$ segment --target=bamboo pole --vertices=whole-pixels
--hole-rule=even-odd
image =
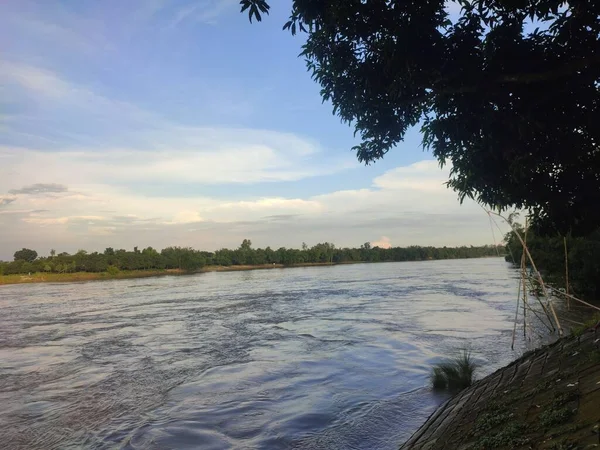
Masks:
[[[559,335],[562,336],[564,333],[557,315],[549,296],[545,284],[525,243],[520,235],[513,225],[505,218],[501,215],[495,212],[489,211],[489,213],[493,214],[501,218],[507,222],[512,228],[514,233],[517,237],[521,243],[534,270],[540,284],[543,292],[547,300],[547,303],[551,311],[558,330]]]
[[[523,251],[521,261],[521,271],[523,294],[523,312],[524,324],[523,333],[524,337],[526,336],[527,320],[526,310],[527,300],[526,274],[526,265],[525,254]],[[527,242],[527,232],[528,230],[527,219],[526,217],[525,233],[525,237],[524,241]]]
[[[523,280],[521,278],[519,281],[518,291],[517,304],[515,312],[514,324],[513,329],[512,337],[511,350],[514,350],[514,346],[516,334],[516,329],[518,316],[520,300],[521,292],[521,284]]]
[[[563,295],[571,299],[579,302],[589,307],[600,311],[600,307],[598,307],[582,300],[574,296],[569,294],[565,294],[565,293],[557,289],[550,287],[549,286],[550,289],[558,294]]]
[[[565,282],[566,286],[567,302],[567,309],[570,310],[570,300],[568,296],[569,294],[569,283],[568,262],[568,257],[567,244],[566,237],[563,237],[564,246],[565,260]]]
[[[552,319],[549,312],[545,306],[541,301],[537,295],[536,298],[540,304],[550,324],[549,328],[546,323],[536,314],[536,316],[549,330],[551,332],[555,331],[554,325],[552,323]],[[491,219],[491,214],[497,215],[511,226],[512,231],[515,232],[515,231],[511,223],[507,219],[500,215],[487,210],[481,205],[479,205],[488,215]],[[515,256],[509,246],[507,248],[511,256],[512,261],[516,266],[516,260]],[[492,219],[493,224],[495,225],[498,230],[502,233],[502,231],[498,225],[495,220]],[[530,307],[527,308],[532,311],[536,311]]]
[[[549,332],[553,332],[555,330],[550,326],[537,314],[536,310],[531,307],[532,306],[527,306],[527,310],[534,314],[539,321],[547,328]],[[534,329],[530,327],[530,330]]]

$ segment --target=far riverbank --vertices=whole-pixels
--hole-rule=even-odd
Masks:
[[[7,275],[0,275],[0,285],[24,284],[29,283],[55,283],[78,282],[141,278],[154,277],[187,275],[210,272],[225,272],[289,268],[298,267],[329,266],[350,264],[352,263],[305,263],[301,264],[288,265],[276,264],[250,265],[214,266],[207,266],[197,271],[190,272],[178,269],[121,271],[113,274],[108,272],[85,272],[63,273],[39,273]]]
[[[146,270],[119,271],[118,273],[100,272],[49,273],[39,272],[28,274],[0,275],[0,286],[7,285],[34,283],[62,283],[75,282],[102,281],[118,279],[129,279],[168,276],[180,276],[211,272],[231,272],[240,271],[312,267],[331,266],[355,264],[376,264],[389,262],[393,261],[356,261],[352,262],[330,263],[304,263],[288,265],[278,264],[244,265],[219,266],[215,265],[206,266],[197,271],[191,272],[178,269],[166,269],[160,270],[156,269]],[[487,256],[485,258],[496,258]]]

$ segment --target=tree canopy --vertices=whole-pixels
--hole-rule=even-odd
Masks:
[[[37,258],[38,254],[35,250],[27,249],[28,248],[23,248],[20,250],[15,252],[14,255],[14,260],[17,261],[21,261],[32,262]]]
[[[449,186],[457,191],[461,201],[466,197],[473,198],[493,208],[528,208],[532,213],[534,226],[541,232],[589,233],[600,226],[600,125],[600,2],[595,0],[460,0],[453,2],[442,0],[294,0],[290,19],[283,27],[293,33],[306,32],[302,54],[313,77],[320,84],[323,99],[332,103],[334,113],[354,127],[362,142],[354,148],[359,160],[367,164],[377,160],[402,141],[409,127],[421,125],[424,148],[431,150],[441,165],[451,164]],[[241,0],[242,11],[248,12],[251,21],[270,11],[265,0]],[[460,13],[449,15],[449,8],[460,8]]]
[[[207,265],[227,266],[266,265],[285,265],[364,262],[399,261],[416,261],[436,259],[474,258],[478,257],[498,256],[500,249],[493,246],[446,247],[441,248],[414,246],[404,248],[398,247],[386,249],[365,244],[359,248],[337,248],[334,244],[326,242],[316,244],[311,247],[305,244],[299,249],[281,247],[277,249],[265,248],[253,248],[250,239],[245,239],[237,249],[221,249],[214,252],[201,251],[188,247],[169,247],[158,251],[151,247],[130,251],[108,247],[102,253],[96,252],[79,251],[73,255],[63,252],[53,256],[28,260],[21,258],[9,263],[0,262],[0,274],[9,275],[33,272],[62,273],[81,272],[107,272],[112,275],[122,271],[176,269],[187,272],[195,272]]]

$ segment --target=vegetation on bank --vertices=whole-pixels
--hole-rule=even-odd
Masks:
[[[436,364],[433,368],[431,378],[432,385],[434,389],[439,390],[459,391],[468,387],[474,382],[474,376],[477,365],[473,359],[469,351],[463,350],[459,355],[452,359]]]
[[[526,236],[528,249],[537,267],[543,274],[545,280],[553,286],[568,289],[570,293],[579,297],[595,300],[600,299],[600,229],[586,236],[574,236],[569,234],[562,236],[558,234],[550,235],[541,235],[531,228],[525,230],[521,225],[516,225],[517,230],[522,236]],[[523,253],[523,246],[513,232],[505,236],[506,244],[506,260],[519,266]]]
[[[245,239],[237,249],[221,249],[214,252],[201,251],[190,248],[168,247],[159,252],[151,247],[140,250],[136,247],[131,251],[120,249],[107,248],[103,253],[81,250],[74,254],[51,252],[48,257],[38,257],[36,250],[24,249],[15,252],[13,262],[0,262],[0,275],[24,275],[34,273],[45,274],[49,276],[79,273],[102,273],[115,277],[131,272],[140,271],[146,272],[172,270],[184,272],[195,272],[210,266],[253,268],[264,266],[287,266],[313,264],[332,264],[360,262],[409,261],[486,257],[499,255],[499,248],[492,246],[441,248],[413,246],[404,248],[396,247],[387,249],[374,247],[367,243],[358,248],[336,248],[332,243],[321,243],[309,248],[305,243],[301,249],[281,248],[274,250],[270,248],[253,248],[250,240]]]

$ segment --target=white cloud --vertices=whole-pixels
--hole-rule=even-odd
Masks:
[[[68,223],[69,219],[68,217],[56,217],[52,218],[52,217],[48,218],[38,217],[26,217],[22,219],[25,223],[41,225],[43,226],[48,225],[53,225],[64,224]]]
[[[0,60],[0,80],[16,83],[22,87],[39,94],[52,97],[59,97],[67,95],[70,90],[70,86],[50,71],[23,64]]]
[[[239,0],[205,0],[201,2],[194,2],[188,3],[181,7],[176,11],[169,27],[176,27],[186,20],[190,20],[194,22],[213,24],[218,17],[229,11],[234,11],[239,4]]]
[[[292,133],[236,127],[214,127],[185,125],[129,103],[107,97],[90,88],[70,82],[54,72],[24,64],[0,61],[0,79],[30,109],[8,124],[7,129],[22,138],[27,131],[41,127],[51,130],[50,138],[39,134],[35,144],[20,147],[4,144],[0,151],[0,257],[7,257],[18,247],[53,247],[71,251],[78,248],[101,249],[105,246],[115,247],[184,245],[211,250],[223,246],[236,247],[243,238],[251,238],[256,245],[299,246],[301,242],[333,241],[338,245],[356,245],[372,239],[375,246],[417,244],[448,245],[491,242],[487,216],[472,202],[459,207],[456,194],[444,187],[449,167],[441,171],[435,161],[424,161],[393,169],[373,179],[369,187],[327,192],[315,196],[298,194],[286,197],[278,193],[276,183],[303,180],[355,168],[358,164],[349,152],[335,158],[317,142]],[[253,196],[251,183],[274,182],[271,196]],[[232,195],[226,190],[233,185],[248,187],[248,193]],[[154,195],[145,194],[141,187],[154,186]],[[207,193],[216,191],[216,184],[221,195],[218,199]],[[163,4],[158,1],[153,7],[161,9]],[[155,194],[158,189],[165,189],[162,195]],[[60,149],[50,146],[60,142]],[[25,124],[20,131],[13,127]]]
[[[379,240],[373,241],[371,243],[372,247],[378,247],[386,249],[391,247],[392,246],[390,238],[386,236],[381,236]]]
[[[39,180],[69,179],[74,184],[103,182],[108,180],[124,182],[175,181],[182,183],[249,183],[269,181],[289,181],[338,172],[359,165],[349,153],[341,157],[328,157],[318,143],[295,134],[277,131],[231,127],[205,127],[184,125],[173,122],[129,103],[102,96],[85,87],[69,83],[53,72],[23,64],[0,61],[0,79],[14,84],[25,93],[34,94],[31,99],[44,114],[35,123],[51,126],[59,111],[66,113],[67,118],[86,123],[86,127],[98,129],[102,136],[87,135],[64,129],[64,119],[53,131],[71,143],[51,153],[44,149],[8,147],[0,147],[0,156],[11,170],[34,175],[35,180],[29,178],[28,183],[45,183]],[[44,170],[28,171],[31,165]]]
[[[446,175],[451,168],[447,166],[443,173],[439,168],[438,162],[434,160],[425,160],[413,164],[409,166],[397,168],[387,172],[381,176],[376,178],[373,183],[376,187],[383,189],[400,189],[405,188],[428,192],[439,191],[446,191],[445,183],[448,179]]]
[[[423,162],[393,169],[373,180],[372,188],[331,192],[327,194],[303,198],[268,197],[219,200],[206,196],[147,197],[135,191],[105,184],[70,185],[68,192],[50,198],[41,194],[16,195],[16,200],[2,209],[4,213],[0,218],[6,231],[0,240],[0,254],[10,254],[18,241],[23,246],[38,244],[57,247],[100,249],[106,246],[150,245],[159,248],[170,245],[187,245],[210,250],[223,246],[236,247],[243,238],[251,238],[256,245],[299,246],[301,242],[331,241],[341,246],[354,245],[370,240],[373,246],[406,245],[456,245],[493,243],[487,215],[472,201],[459,206],[454,193],[446,189],[432,189],[431,185],[445,181],[447,174],[432,161]],[[79,196],[72,196],[71,191],[80,192]],[[39,233],[40,227],[44,227],[44,233]]]
[[[89,149],[49,152],[11,147],[0,147],[0,154],[13,174],[0,181],[0,188],[11,189],[21,188],[17,184],[24,179],[30,184],[44,184],[60,180],[69,180],[72,185],[118,182],[124,183],[143,182],[165,182],[209,184],[290,181],[333,173],[353,167],[354,163],[348,160],[333,161],[322,167],[314,153],[319,152],[316,147],[310,154],[306,150],[307,142],[299,138],[265,130],[259,133],[255,130],[231,129],[205,129],[214,137],[214,141],[198,140],[195,147],[189,143],[187,148],[177,147],[177,137],[173,137],[174,142],[172,150],[156,150],[108,149],[101,151]],[[165,135],[161,138],[166,141],[169,137]]]
[[[173,221],[168,223],[182,224],[202,222],[203,220],[199,213],[196,211],[190,211],[184,210],[177,213],[173,219]]]

